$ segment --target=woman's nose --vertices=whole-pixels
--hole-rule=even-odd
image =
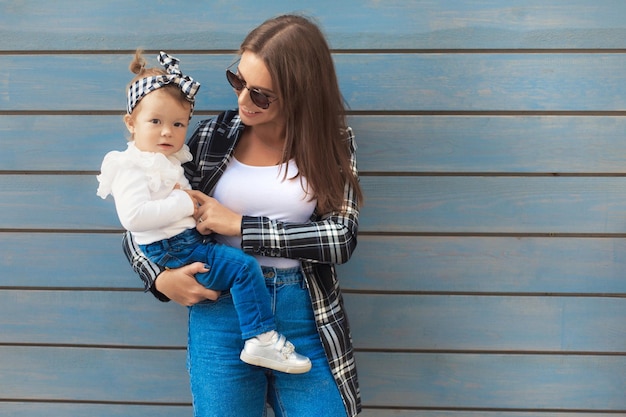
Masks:
[[[238,104],[241,105],[248,105],[251,103],[253,104],[250,98],[250,93],[248,89],[246,88],[242,88],[241,90],[237,91],[238,97]]]

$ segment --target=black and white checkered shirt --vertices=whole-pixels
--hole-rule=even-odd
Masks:
[[[356,245],[359,212],[352,187],[346,186],[344,197],[345,203],[342,211],[320,215],[314,214],[310,222],[301,224],[285,223],[262,217],[244,216],[242,224],[242,249],[249,254],[284,257],[301,260],[303,270],[308,286],[318,329],[333,374],[342,395],[348,416],[355,416],[362,409],[351,337],[348,323],[343,307],[343,301],[334,266],[348,261]],[[244,128],[236,111],[227,111],[216,118],[201,122],[190,139],[189,146],[194,157],[193,161],[185,165],[186,174],[193,188],[211,195],[214,187],[226,168]],[[162,271],[143,256],[127,233],[124,240],[125,252],[136,272],[141,276],[147,289],[153,292],[155,296],[164,301],[168,299],[154,288],[154,279]],[[348,137],[352,152],[351,166],[356,174],[355,141],[350,128]]]

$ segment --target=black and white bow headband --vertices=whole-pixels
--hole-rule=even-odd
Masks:
[[[129,86],[128,93],[127,111],[130,115],[133,110],[141,99],[151,92],[166,85],[172,84],[177,85],[184,94],[191,105],[190,118],[193,111],[195,96],[200,87],[200,83],[196,82],[190,77],[182,74],[179,68],[179,60],[162,51],[157,56],[158,61],[165,69],[167,73],[166,75],[151,76],[137,80]]]

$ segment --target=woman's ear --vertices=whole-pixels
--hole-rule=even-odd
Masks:
[[[130,114],[126,114],[124,117],[124,122],[127,128],[131,135],[134,134],[135,127],[134,124],[134,119]]]

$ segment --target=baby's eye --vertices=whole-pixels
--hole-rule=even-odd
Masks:
[[[158,119],[152,119],[151,118],[150,123],[155,124],[159,124],[160,122],[160,120]]]
[[[175,122],[175,127],[185,127],[185,124],[181,122],[177,122],[176,124]]]

